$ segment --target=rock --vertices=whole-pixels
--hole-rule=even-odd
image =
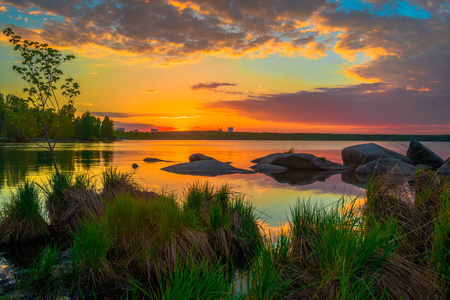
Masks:
[[[390,158],[398,159],[406,163],[411,164],[415,164],[409,158],[403,155],[373,143],[364,144],[356,145],[344,148],[341,153],[344,165],[350,167],[354,169],[369,162],[381,159]]]
[[[385,174],[400,175],[404,177],[410,176],[416,172],[416,167],[407,163],[403,162],[402,160],[394,158],[383,158],[378,160],[374,160],[359,167],[355,171],[356,174],[366,175],[369,177],[373,175],[381,174]],[[358,178],[362,178],[359,175]]]
[[[185,163],[177,164],[160,169],[165,171],[179,174],[192,175],[196,175],[213,176],[229,174],[254,174],[255,172],[249,170],[239,169],[232,166],[226,163],[221,162],[214,159],[207,160],[202,160]]]
[[[440,168],[443,164],[444,160],[435,153],[418,141],[414,140],[410,142],[409,147],[407,151],[407,157],[411,159],[415,164],[420,164],[432,167],[432,168],[436,169]]]
[[[258,164],[251,167],[250,168],[257,172],[267,174],[271,174],[285,172],[289,170],[287,167],[280,166],[271,164]]]
[[[132,166],[133,169],[136,169],[140,166],[135,163],[133,163]]]
[[[311,154],[303,153],[298,153],[288,154],[276,153],[278,154],[269,155],[261,159],[256,159],[261,164],[271,164],[286,167],[291,170],[319,170],[340,171],[344,172],[350,170],[351,168],[323,159],[317,157]]]
[[[266,156],[255,159],[250,162],[252,162],[257,164],[261,162],[262,160],[277,156],[282,154],[284,153],[274,153],[270,154]]]
[[[146,163],[161,162],[172,162],[170,161],[163,160],[156,158],[146,158],[142,161],[148,162]]]
[[[194,153],[196,154],[192,154],[189,158],[190,163],[191,162],[203,160],[216,160],[213,158],[200,153]]]
[[[439,175],[443,175],[450,176],[450,158],[448,158],[443,164],[436,172]]]

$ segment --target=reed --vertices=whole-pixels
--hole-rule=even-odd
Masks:
[[[43,239],[49,235],[48,225],[42,217],[42,209],[38,191],[35,185],[25,180],[25,183],[19,186],[16,191],[11,197],[9,201],[4,204],[1,210],[0,233],[0,244],[18,243],[22,244]]]

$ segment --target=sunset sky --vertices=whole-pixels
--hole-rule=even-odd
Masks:
[[[358,1],[288,0],[0,0],[0,27],[9,27],[24,38],[45,42],[78,58],[64,65],[63,71],[81,85],[81,94],[76,100],[78,115],[88,110],[97,116],[110,115],[119,127],[144,131],[154,128],[162,130],[215,130],[234,126],[235,131],[278,132],[450,134],[450,1],[422,0],[403,1],[375,0]],[[0,93],[22,95],[21,90],[25,85],[11,67],[20,60],[5,36],[0,36]]]

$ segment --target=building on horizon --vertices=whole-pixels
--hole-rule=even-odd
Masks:
[[[234,127],[228,127],[228,132],[233,132],[234,131]]]
[[[151,131],[151,133],[157,133],[160,131],[158,129],[152,128]]]
[[[220,132],[224,131],[220,128],[217,130]]]
[[[125,128],[121,127],[117,128],[116,127],[116,131],[118,131],[125,132]]]

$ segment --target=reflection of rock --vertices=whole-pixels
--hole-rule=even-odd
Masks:
[[[239,169],[232,166],[226,163],[221,162],[214,159],[210,160],[201,160],[187,163],[183,163],[170,166],[160,169],[165,171],[179,174],[192,175],[196,175],[213,176],[229,174],[251,174],[256,173],[249,170]]]
[[[448,158],[441,167],[437,170],[437,174],[439,175],[443,175],[450,176],[450,158]]]
[[[163,160],[156,158],[146,158],[142,161],[148,162],[146,163],[161,162],[171,162],[169,161]]]
[[[436,169],[442,166],[445,161],[435,153],[418,141],[414,140],[410,142],[409,147],[407,151],[407,157],[411,159],[415,164],[419,164],[432,167],[432,168]]]
[[[409,164],[414,164],[408,157],[373,143],[366,143],[368,144],[363,144],[347,147],[342,150],[342,157],[344,165],[348,166],[355,169],[360,166],[372,161],[387,158],[392,158],[400,160]]]
[[[319,158],[311,154],[303,153],[284,154],[280,153],[275,153],[262,158],[255,159],[253,162],[257,162],[260,164],[271,164],[286,167],[291,170],[320,170],[347,171],[351,168],[327,160],[323,158]]]
[[[311,184],[317,181],[324,181],[328,178],[335,174],[339,174],[339,172],[333,171],[322,171],[300,170],[290,170],[285,172],[270,174],[266,174],[273,178],[277,181],[281,183],[288,183],[292,185],[306,185]]]
[[[408,164],[398,159],[392,158],[382,158],[384,159],[375,160],[361,166],[354,171],[359,179],[364,179],[369,177],[373,175],[384,174],[388,174],[396,176],[400,176],[405,178],[414,174],[416,170],[415,166]]]
[[[190,163],[191,162],[203,160],[216,160],[213,158],[200,153],[194,153],[196,154],[192,154],[189,158]]]
[[[349,171],[351,172],[342,173],[341,176],[341,180],[346,183],[359,187],[365,189],[366,187],[366,181],[359,178],[357,176],[354,171]]]
[[[258,164],[251,167],[254,171],[261,173],[268,174],[279,173],[288,171],[288,168],[281,166],[270,164]]]

